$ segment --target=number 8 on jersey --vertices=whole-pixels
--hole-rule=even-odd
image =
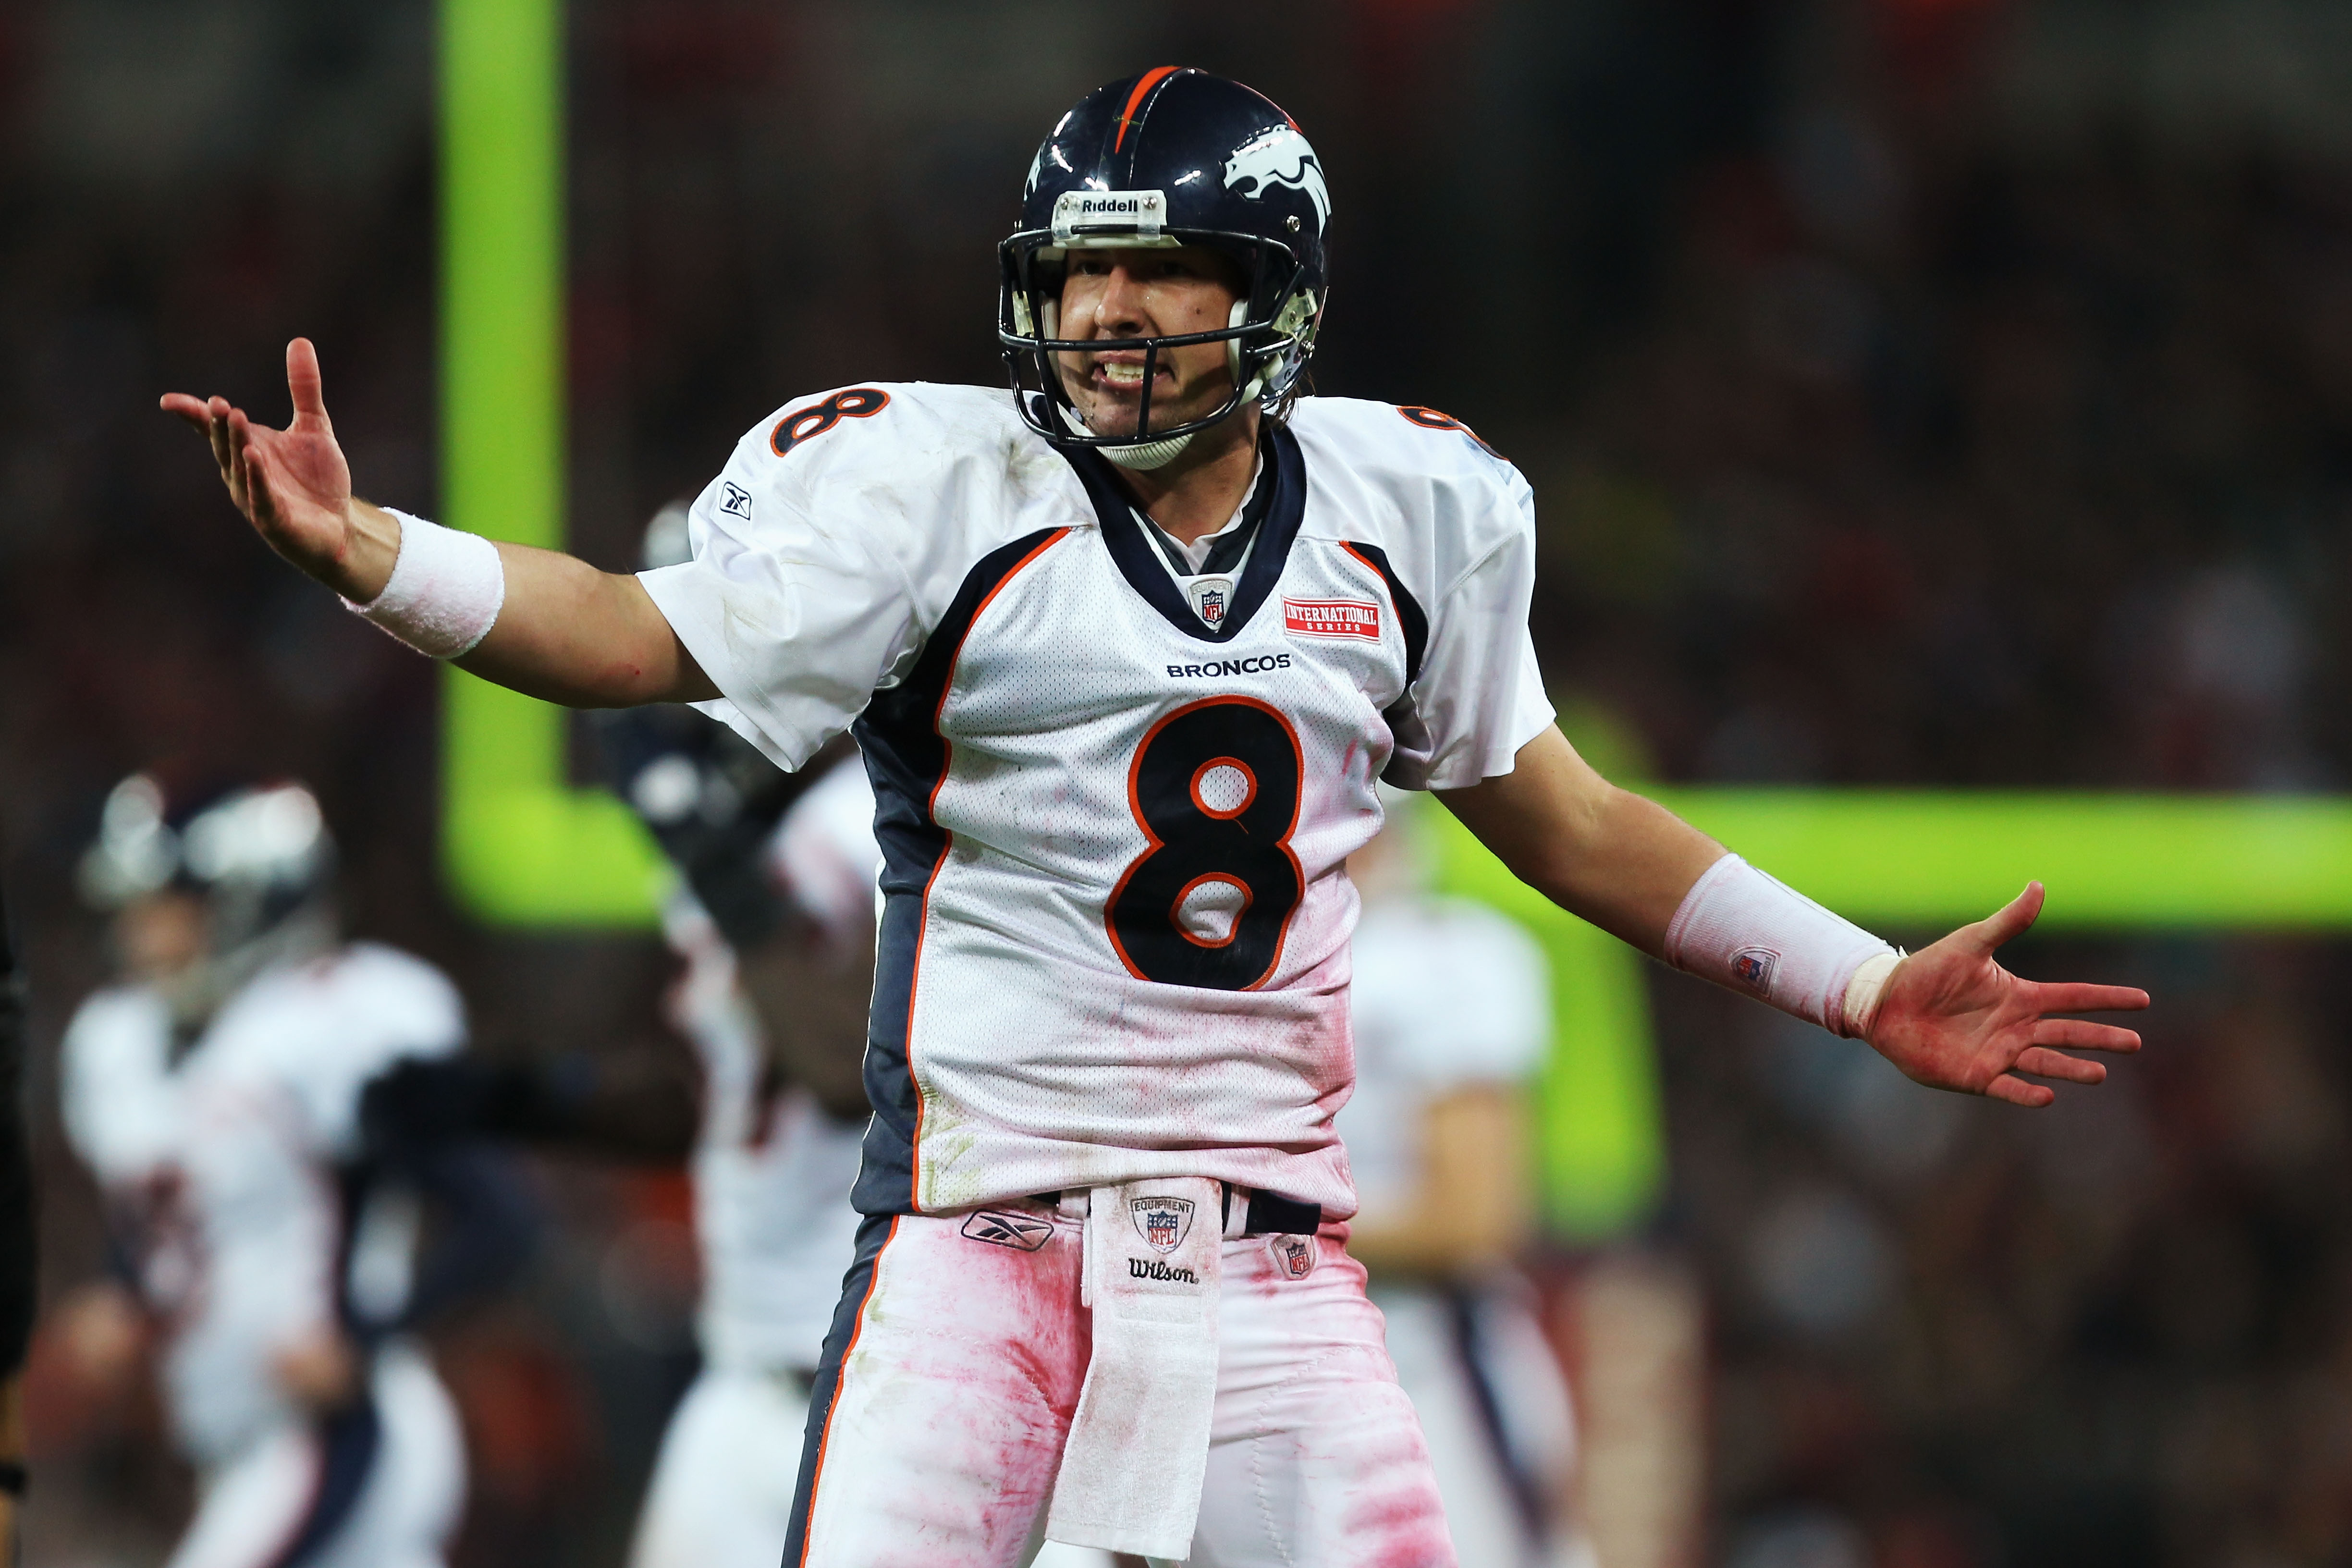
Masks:
[[[1276,709],[1255,699],[1228,695],[1188,704],[1152,727],[1138,748],[1129,773],[1130,807],[1151,847],[1129,865],[1108,902],[1106,920],[1111,942],[1126,967],[1139,979],[1226,991],[1253,989],[1274,973],[1289,922],[1303,895],[1303,873],[1289,841],[1297,821],[1303,771],[1302,749],[1291,725]]]

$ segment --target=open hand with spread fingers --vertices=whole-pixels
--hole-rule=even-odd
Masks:
[[[204,400],[180,392],[163,395],[160,405],[206,436],[230,498],[273,550],[310,575],[357,603],[373,599],[389,578],[399,551],[400,525],[390,514],[352,496],[350,470],[324,408],[321,375],[315,350],[308,339],[297,338],[287,346],[287,374],[294,417],[282,431],[253,423],[244,410],[217,395]]]
[[[2031,927],[2043,907],[2044,889],[2036,881],[2003,909],[1904,959],[1889,976],[1866,1036],[1868,1043],[1915,1081],[1933,1087],[1987,1096],[2030,1108],[2047,1106],[2056,1098],[2051,1086],[2028,1082],[2027,1076],[2095,1086],[2105,1079],[2106,1066],[2066,1052],[2070,1050],[2127,1054],[2140,1048],[2140,1036],[2130,1028],[2049,1015],[2147,1008],[2148,994],[2135,987],[2085,984],[2041,984],[2008,973],[1993,957],[1996,950]]]

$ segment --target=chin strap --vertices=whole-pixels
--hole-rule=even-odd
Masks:
[[[1147,471],[1163,467],[1186,448],[1197,431],[1150,441],[1096,447],[1109,461],[1130,469]],[[1077,435],[1091,436],[1095,434],[1068,405],[1056,403],[1055,406],[1066,424]]]
[[[1187,448],[1196,432],[1152,440],[1096,448],[1108,460],[1130,470],[1150,471],[1165,466]],[[1244,386],[1236,408],[1258,398],[1278,363],[1278,356],[1267,355]],[[1240,338],[1226,340],[1228,370],[1236,381],[1240,379],[1243,355]],[[1057,405],[1064,421],[1078,435],[1095,434],[1067,405]],[[1237,300],[1231,309],[1228,326],[1242,326],[1248,319],[1248,300]],[[1048,300],[1044,306],[1048,337],[1058,331],[1058,303]]]

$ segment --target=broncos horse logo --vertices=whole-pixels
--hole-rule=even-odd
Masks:
[[[1224,184],[1230,189],[1248,181],[1248,188],[1241,194],[1253,199],[1263,195],[1269,185],[1282,185],[1305,192],[1316,208],[1318,231],[1328,224],[1330,204],[1323,172],[1312,147],[1295,127],[1283,123],[1260,133],[1239,148],[1223,165]]]

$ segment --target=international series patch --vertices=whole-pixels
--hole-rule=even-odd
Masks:
[[[1142,1196],[1130,1199],[1131,1218],[1140,1237],[1150,1246],[1162,1254],[1172,1253],[1183,1241],[1193,1220],[1193,1201],[1172,1196]]]
[[[1283,605],[1286,629],[1294,636],[1326,637],[1354,637],[1378,641],[1381,636],[1381,609],[1379,604],[1347,600],[1304,600],[1284,597]]]

